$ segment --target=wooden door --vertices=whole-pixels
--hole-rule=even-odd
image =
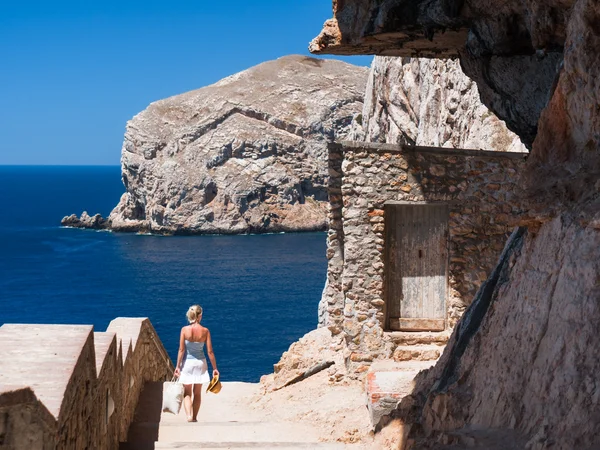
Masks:
[[[442,331],[445,327],[447,287],[448,239],[448,206],[439,204],[385,204],[386,251],[386,299],[388,326],[391,330],[412,331]]]

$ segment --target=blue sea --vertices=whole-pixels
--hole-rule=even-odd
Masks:
[[[63,216],[84,211],[106,216],[117,203],[124,190],[119,167],[43,166],[0,166],[0,323],[34,323],[93,324],[96,331],[104,331],[112,319],[120,316],[149,317],[172,359],[176,358],[180,327],[186,324],[185,313],[190,304],[199,303],[204,309],[203,324],[210,328],[218,364],[223,380],[255,382],[264,374],[272,372],[272,366],[291,343],[316,326],[318,305],[326,274],[325,233],[228,236],[187,236],[165,237],[62,228],[59,223]]]

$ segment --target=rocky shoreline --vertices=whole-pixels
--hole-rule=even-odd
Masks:
[[[79,217],[75,214],[68,216],[63,217],[61,221],[61,226],[69,227],[74,228],[93,229],[98,230],[106,229],[110,229],[110,221],[98,214],[91,216],[85,211]]]
[[[327,231],[327,223],[319,223],[312,227],[293,227],[287,226],[273,227],[266,229],[258,229],[249,228],[244,232],[233,231],[229,230],[211,231],[197,231],[185,229],[165,230],[156,230],[135,224],[131,224],[127,226],[114,226],[109,216],[106,218],[99,214],[95,214],[91,216],[85,211],[79,216],[73,214],[63,217],[60,223],[62,227],[96,230],[103,230],[130,233],[152,234],[168,236],[177,235],[181,236],[192,235],[217,235],[260,234],[292,233],[301,232],[323,232]]]

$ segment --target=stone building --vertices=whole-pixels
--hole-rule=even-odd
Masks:
[[[335,334],[344,333],[348,347],[347,364],[351,373],[364,372],[374,359],[392,357],[396,360],[421,359],[437,359],[441,348],[429,344],[445,344],[452,328],[494,266],[508,236],[514,227],[513,218],[521,215],[520,198],[515,182],[526,157],[526,153],[488,151],[355,142],[342,142],[329,145],[330,201],[329,219],[330,225],[327,243],[328,277],[320,307],[320,326],[326,326]]]

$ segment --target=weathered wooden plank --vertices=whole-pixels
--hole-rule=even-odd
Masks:
[[[445,319],[413,318],[390,318],[390,329],[397,331],[444,331],[445,327]]]
[[[424,209],[420,206],[416,206],[413,210],[415,214],[413,225],[414,240],[414,244],[410,250],[411,256],[415,264],[413,273],[415,277],[415,293],[416,305],[414,314],[406,317],[423,317],[423,280],[423,254],[424,249],[423,222]]]
[[[403,294],[401,304],[401,315],[398,317],[413,317],[418,316],[420,283],[418,276],[418,260],[415,258],[417,221],[416,210],[413,206],[402,206],[398,208],[398,221],[403,224],[401,245],[398,249],[400,257],[400,275]]]
[[[429,236],[427,248],[427,257],[428,267],[425,273],[424,279],[426,283],[426,287],[428,292],[428,307],[426,312],[420,317],[435,318],[433,311],[435,307],[434,303],[438,302],[437,288],[438,284],[438,280],[436,276],[439,272],[439,257],[438,252],[434,249],[439,239],[437,233],[437,223],[438,215],[437,213],[439,208],[434,207],[430,209],[431,215],[427,224],[427,228]]]
[[[397,234],[398,230],[397,215],[397,209],[392,205],[384,205],[385,235],[385,244],[386,254],[384,255],[386,267],[384,276],[386,289],[385,295],[387,308],[387,313],[388,317],[400,317],[400,306],[402,294],[401,289],[400,280],[398,275],[399,271],[398,256],[398,247]]]
[[[423,308],[419,317],[433,317],[432,313],[433,307],[432,303],[434,298],[431,291],[434,284],[432,277],[432,270],[434,271],[436,262],[432,248],[432,241],[434,241],[436,236],[433,232],[434,228],[436,215],[436,207],[423,207],[424,213],[422,228],[422,236],[423,240],[422,244],[423,250],[421,259],[422,263],[422,274]]]
[[[434,312],[436,300],[436,288],[437,286],[435,274],[439,265],[438,254],[434,248],[437,240],[436,230],[438,215],[438,208],[427,208],[425,229],[428,236],[424,244],[424,255],[423,259],[426,266],[424,272],[423,283],[424,295],[427,300],[424,303],[424,307],[422,317],[435,318]]]
[[[407,249],[413,262],[412,270],[413,282],[413,295],[414,301],[412,314],[405,316],[408,317],[422,317],[423,301],[422,283],[423,281],[421,275],[423,273],[422,268],[422,258],[419,257],[419,250],[422,251],[423,237],[421,234],[422,230],[422,219],[423,208],[419,206],[412,208],[413,213],[412,230],[413,236],[412,241],[412,245],[409,245]]]
[[[406,262],[403,259],[403,255],[401,250],[404,246],[407,233],[408,233],[407,226],[407,222],[403,219],[402,210],[398,208],[394,208],[396,224],[397,228],[396,229],[397,242],[396,255],[397,271],[395,274],[395,282],[400,293],[399,301],[396,315],[394,317],[401,317],[401,306],[405,298],[410,295],[409,286],[406,286],[402,281],[402,273],[405,269]]]
[[[335,361],[323,361],[313,366],[304,372],[298,375],[293,377],[285,382],[281,385],[273,388],[273,392],[279,390],[303,380],[335,364]]]
[[[438,301],[434,302],[434,309],[432,317],[439,318],[445,318],[447,308],[446,304],[448,288],[448,227],[449,209],[447,205],[440,205],[438,212],[439,215],[437,223],[436,251],[439,253],[438,262],[440,269],[440,276],[438,279],[438,283],[436,297]]]

